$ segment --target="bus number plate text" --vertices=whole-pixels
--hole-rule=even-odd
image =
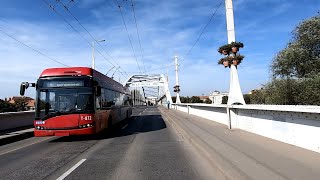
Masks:
[[[92,116],[81,116],[81,120],[92,120]]]

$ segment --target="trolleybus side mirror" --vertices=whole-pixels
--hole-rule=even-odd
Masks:
[[[23,96],[24,96],[26,87],[26,84],[25,83],[21,83],[20,88],[20,95]]]
[[[97,96],[101,96],[101,87],[100,86],[96,86],[95,90],[96,89],[95,91],[96,95]]]
[[[36,83],[34,83],[22,82],[20,86],[20,95],[23,96],[24,96],[25,92],[25,90],[29,87],[36,87]]]

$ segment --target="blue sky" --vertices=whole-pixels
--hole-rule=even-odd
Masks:
[[[119,0],[139,65],[143,68],[142,54],[146,71],[153,74],[166,72],[166,68],[158,69],[173,62],[175,54],[183,61],[180,67],[180,76],[181,96],[187,96],[207,94],[212,90],[229,91],[229,70],[216,64],[221,55],[217,52],[219,46],[227,43],[226,23],[224,2],[220,8],[201,38],[188,56],[186,55],[221,0],[161,0],[157,1],[143,0],[135,0],[135,10],[141,40],[142,52],[140,49],[130,1]],[[245,43],[245,48],[240,52],[247,57],[238,68],[242,91],[246,93],[252,89],[258,88],[269,80],[269,66],[276,53],[286,46],[291,37],[291,32],[298,23],[304,19],[317,15],[320,9],[320,0],[234,0],[234,7],[236,40]],[[2,0],[0,8],[0,29],[50,57],[70,66],[91,66],[91,46],[41,0],[26,1],[16,0]],[[71,3],[67,0],[60,0],[64,4],[68,4],[69,9],[96,39],[103,39],[107,40],[101,44],[105,49],[129,75],[136,74],[139,70],[128,39],[119,10],[114,0],[75,0]],[[0,32],[0,85],[1,83],[0,98],[8,97],[19,94],[19,86],[22,81],[35,82],[37,78],[44,68],[63,66],[46,58],[27,48]],[[87,33],[62,7],[56,0],[44,0],[50,4],[88,40],[92,41]],[[96,66],[99,71],[105,73],[113,66],[96,52]],[[170,66],[169,71],[170,88],[174,87],[174,67]],[[127,78],[116,72],[114,77],[122,82]],[[34,96],[34,90],[28,90],[27,95]],[[101,47],[97,46],[97,50],[101,52],[108,58]]]

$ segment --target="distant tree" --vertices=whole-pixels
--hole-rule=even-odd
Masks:
[[[172,98],[173,103],[176,103],[176,97],[174,95]]]
[[[196,96],[192,96],[191,99],[191,103],[202,103],[202,99],[201,101],[200,97]]]
[[[228,96],[223,96],[222,99],[222,104],[227,104],[228,100]]]
[[[318,15],[302,22],[294,29],[292,40],[288,43],[287,47],[279,52],[275,57],[271,65],[272,75],[272,80],[264,86],[264,90],[255,98],[257,99],[251,102],[256,102],[270,104],[287,104],[294,105],[298,104],[311,105],[320,105],[320,29],[320,16]]]
[[[0,100],[0,113],[7,112],[15,112],[17,111],[17,107],[16,109],[15,105],[1,99]]]
[[[212,102],[209,98],[206,98],[204,102],[204,103],[209,104],[213,103]]]
[[[250,104],[266,104],[266,99],[265,101],[266,95],[265,91],[262,87],[260,90],[255,90],[251,93],[253,94],[250,94]]]
[[[17,110],[18,111],[23,111],[27,110],[27,105],[28,103],[26,99],[24,98],[20,99],[19,99],[14,102],[16,103],[14,103]]]
[[[279,76],[282,77],[293,77],[300,78],[311,77],[315,75],[319,75],[320,69],[320,15],[301,22],[294,30],[293,33],[293,40],[288,43],[287,47],[278,53],[274,59],[271,66],[273,75],[275,77]]]
[[[182,103],[190,103],[191,101],[189,96],[185,97],[180,97],[181,104]]]
[[[243,96],[246,104],[251,104],[251,102],[250,95],[248,94],[244,94]]]

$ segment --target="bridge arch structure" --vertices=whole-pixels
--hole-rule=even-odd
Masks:
[[[163,74],[155,74],[151,75],[133,75],[128,78],[124,83],[123,85],[131,90],[132,94],[133,100],[134,105],[141,105],[145,103],[151,102],[154,104],[167,104],[168,102],[171,104],[173,103],[171,95],[169,89],[168,81],[167,80]]]

